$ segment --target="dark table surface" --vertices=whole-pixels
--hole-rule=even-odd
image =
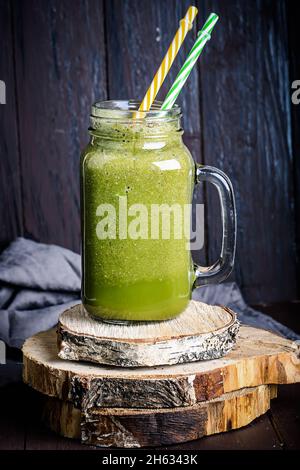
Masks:
[[[22,364],[16,362],[17,355],[16,351],[9,351],[9,359],[6,365],[0,365],[0,450],[13,450],[21,449],[34,450],[83,450],[91,448],[76,441],[60,437],[44,427],[41,421],[41,399],[40,395],[21,383],[21,376]],[[278,387],[278,398],[272,400],[271,409],[264,415],[260,417],[247,426],[241,429],[174,446],[163,447],[167,450],[177,449],[186,450],[265,450],[300,449],[300,384],[282,385]],[[290,303],[259,306],[260,310],[267,313],[296,331],[300,333],[300,302],[292,302]]]

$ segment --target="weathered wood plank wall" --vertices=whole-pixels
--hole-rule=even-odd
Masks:
[[[35,239],[58,243],[79,250],[79,217],[80,204],[79,197],[78,160],[80,150],[87,140],[87,132],[90,104],[95,98],[106,99],[106,82],[105,47],[102,2],[62,1],[50,1],[32,0],[13,2],[13,16],[15,40],[16,85],[19,121],[20,151],[20,162],[22,178],[22,191],[24,230],[25,235]]]
[[[297,105],[291,104],[292,118],[292,137],[293,155],[294,197],[291,201],[295,208],[296,236],[295,245],[297,265],[298,266],[297,275],[297,281],[298,295],[300,292],[300,189],[300,104]],[[300,64],[299,41],[300,31],[299,33],[300,2],[294,2],[288,1],[287,4],[288,28],[289,44],[289,58],[290,80],[290,84],[297,80],[300,80]]]
[[[18,131],[18,116],[16,102],[16,86],[14,60],[14,55],[15,49],[14,44],[12,22],[12,10],[11,3],[6,0],[0,0],[0,80],[3,80],[6,86],[6,100],[7,104],[0,105],[0,210],[0,242],[10,240],[19,234],[23,234],[22,202],[21,189],[21,180]]]
[[[33,0],[29,2],[16,0],[0,0],[0,79],[7,83],[7,104],[0,107],[0,218],[0,243],[4,244],[19,234],[45,242],[57,243],[79,252],[80,244],[78,158],[87,140],[89,105],[96,99],[142,97],[171,39],[178,22],[189,4],[190,0]],[[296,164],[298,135],[296,109],[291,109],[290,94],[290,74],[296,75],[296,20],[291,20],[297,9],[287,0],[196,0],[199,11],[197,23],[198,29],[210,11],[216,11],[222,18],[198,65],[192,73],[180,99],[184,114],[185,139],[196,161],[217,166],[227,172],[232,179],[236,192],[239,223],[236,267],[232,276],[241,286],[248,300],[255,302],[297,298],[296,273],[297,267],[296,236],[300,236],[295,214],[299,207]],[[220,247],[220,228],[218,204],[213,189],[206,187],[197,192],[197,200],[206,202],[207,243],[200,256],[203,261],[214,261]],[[195,29],[188,37],[159,97],[168,89],[196,35]]]
[[[210,54],[204,54],[200,66],[201,87],[202,91],[204,155],[205,162],[221,168],[230,176],[236,190],[239,225],[239,235],[237,249],[236,276],[249,298],[262,298],[266,289],[270,298],[276,298],[280,292],[285,298],[292,298],[296,288],[296,270],[294,258],[294,244],[295,228],[292,204],[293,191],[289,80],[287,26],[285,2],[270,0],[248,1],[238,2],[234,0],[220,2],[207,0],[207,10],[219,10],[222,23],[210,44]],[[214,209],[208,208],[208,225],[213,235],[210,239],[209,253],[212,258],[216,256]]]

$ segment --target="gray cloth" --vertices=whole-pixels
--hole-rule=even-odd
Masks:
[[[273,331],[292,340],[299,340],[300,336],[290,329],[275,320],[269,316],[258,311],[248,306],[243,298],[243,297],[239,288],[235,282],[225,283],[217,285],[210,285],[196,289],[193,293],[193,299],[214,305],[224,305],[230,308],[238,314],[238,318],[241,323],[256,327]]]
[[[81,262],[80,255],[61,247],[53,245],[46,245],[22,238],[17,238],[0,256],[0,338],[10,346],[21,347],[25,339],[38,332],[46,330],[56,325],[59,314],[69,307],[80,301],[81,272]],[[267,316],[250,308],[245,302],[238,287],[235,283],[223,283],[223,284],[204,287],[194,291],[193,298],[211,304],[220,304],[228,306],[237,312],[242,323],[269,329],[279,333],[291,339],[299,339],[299,337],[289,329]]]
[[[53,245],[46,245],[22,238],[18,238],[13,242],[9,246],[0,256],[0,338],[10,346],[21,347],[25,339],[38,332],[46,330],[56,325],[59,314],[65,309],[77,303],[80,298],[81,270],[81,263],[80,256],[67,249]]]

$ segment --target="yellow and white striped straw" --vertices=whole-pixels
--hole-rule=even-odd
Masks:
[[[149,111],[156,97],[158,92],[164,81],[167,74],[170,69],[175,58],[189,30],[192,28],[192,24],[198,12],[197,7],[191,6],[182,20],[180,20],[180,26],[176,33],[176,34],[159,68],[156,73],[150,86],[139,108],[139,111]],[[137,117],[139,117],[137,112]]]

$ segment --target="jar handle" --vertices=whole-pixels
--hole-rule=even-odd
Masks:
[[[234,193],[231,181],[225,173],[213,167],[200,165],[196,164],[196,184],[203,181],[211,182],[217,188],[220,200],[223,233],[222,238],[222,246],[219,259],[213,264],[207,267],[201,267],[194,263],[195,280],[193,287],[194,288],[213,283],[217,283],[221,282],[227,278],[231,272],[234,264],[236,241],[236,213]]]

